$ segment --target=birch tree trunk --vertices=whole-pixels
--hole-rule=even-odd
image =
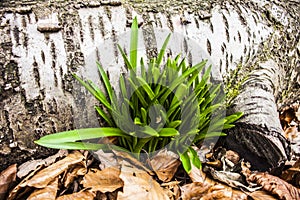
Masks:
[[[118,75],[122,72],[124,65],[116,47],[117,42],[128,48],[128,40],[123,38],[128,36],[130,22],[136,14],[141,24],[143,45],[140,47],[148,58],[156,54],[164,39],[164,35],[158,31],[173,32],[174,36],[170,43],[168,53],[174,56],[181,52],[187,57],[190,64],[194,64],[207,57],[213,65],[212,76],[218,81],[222,81],[222,77],[236,76],[231,72],[239,65],[243,65],[242,72],[250,72],[249,76],[233,105],[232,110],[245,111],[245,116],[235,130],[231,131],[225,142],[228,147],[236,150],[248,159],[253,160],[256,167],[265,170],[276,168],[282,165],[289,156],[289,149],[284,139],[278,118],[277,107],[282,105],[288,100],[298,101],[299,91],[299,31],[299,6],[296,1],[263,1],[251,0],[243,2],[238,0],[234,1],[152,1],[131,1],[105,0],[65,1],[61,0],[39,1],[24,0],[20,1],[5,1],[0,2],[0,74],[0,140],[1,170],[12,163],[20,163],[32,158],[44,157],[54,152],[37,146],[32,142],[44,135],[65,130],[87,127],[99,127],[99,121],[93,107],[97,103],[86,90],[73,79],[71,74],[75,73],[101,85],[95,62],[99,60],[109,73],[112,81],[117,82]],[[249,147],[261,139],[265,137],[266,143],[260,142],[257,148]],[[263,166],[258,163],[265,162]],[[262,152],[262,148],[268,148]]]

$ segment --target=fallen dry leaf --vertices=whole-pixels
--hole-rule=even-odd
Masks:
[[[130,200],[135,199],[150,200],[167,200],[169,199],[167,193],[160,186],[147,172],[137,168],[125,161],[122,161],[122,164],[120,177],[124,182],[123,192],[118,191],[118,200]]]
[[[85,157],[79,152],[78,151],[74,151],[74,152],[68,155],[68,156],[61,160],[40,171],[30,179],[22,185],[24,186],[22,187],[28,186],[38,188],[43,188],[47,186],[52,180],[60,174],[67,170],[70,166],[77,164],[85,165],[84,160]]]
[[[151,175],[154,175],[154,173],[146,167],[144,163],[141,162],[128,153],[127,153],[123,151],[119,151],[113,150],[114,154],[119,158],[118,163],[121,163],[124,159],[128,161],[135,166],[136,166],[146,171]]]
[[[85,175],[81,183],[86,188],[91,188],[91,191],[100,191],[103,193],[116,191],[115,190],[124,186],[123,181],[119,178],[120,172],[121,171],[117,168],[113,167],[108,167],[110,168],[105,168],[104,170],[92,169]]]
[[[286,200],[295,199],[300,199],[300,189],[299,189],[295,187],[283,180],[278,177],[271,175],[267,173],[258,172],[253,174],[249,177],[249,180],[257,183],[261,185],[262,185],[263,189],[271,193],[276,195],[281,199]]]
[[[64,179],[63,183],[64,187],[68,188],[71,183],[79,176],[81,176],[85,175],[87,171],[86,167],[83,167],[79,165],[80,166],[77,166],[73,168],[68,172],[66,174],[64,178]]]
[[[192,164],[192,168],[190,174],[189,172],[189,176],[193,182],[199,182],[203,183],[204,181],[205,176],[206,178],[206,174],[200,169],[199,169]]]
[[[94,200],[94,199],[96,195],[95,193],[88,190],[84,190],[86,191],[80,191],[80,192],[67,195],[64,195],[57,198],[56,200]]]
[[[104,169],[108,167],[119,167],[120,165],[117,161],[115,154],[111,152],[105,152],[101,149],[93,153],[96,158],[101,162],[99,166],[100,169]]]
[[[46,167],[50,165],[55,162],[57,158],[60,158],[65,156],[69,153],[68,152],[67,150],[59,150],[56,154],[49,157],[45,159],[31,160],[22,164],[18,168],[17,176],[20,178],[22,178],[26,176],[31,172],[35,170],[40,166],[42,165]]]
[[[0,174],[0,200],[4,200],[6,198],[6,194],[7,194],[9,189],[14,182],[16,181],[17,166],[18,165],[14,164],[10,166],[7,169],[3,170]]]
[[[164,187],[165,192],[167,193],[169,198],[171,199],[169,200],[175,200],[179,199],[180,195],[180,188],[179,186],[180,182],[178,181],[173,181],[166,183],[162,183],[161,186]]]
[[[160,151],[150,159],[150,165],[160,180],[164,182],[168,182],[172,179],[178,168],[181,163],[178,159],[179,157],[178,155],[170,151],[168,151],[165,149]]]
[[[284,132],[285,136],[289,141],[293,141],[294,137],[295,139],[299,133],[298,131],[298,127],[296,126],[293,126],[286,128]]]
[[[58,189],[58,178],[56,178],[51,182],[45,188],[39,189],[34,190],[27,199],[28,200],[55,200],[56,198],[57,193]]]
[[[200,200],[229,200],[233,199],[232,196],[233,195],[232,190],[229,186],[225,187],[224,185],[218,184],[209,188],[206,195]]]
[[[27,187],[26,186],[24,190],[24,183],[36,174],[42,167],[43,166],[40,166],[28,175],[15,187],[13,189],[10,193],[8,199],[9,200],[19,199],[19,197],[20,197],[24,194],[31,190],[31,188]]]
[[[261,199],[266,200],[276,200],[276,198],[272,196],[265,191],[256,191],[252,193],[249,195],[253,200],[263,200]]]
[[[295,114],[297,118],[298,121],[300,121],[300,106],[299,106],[296,113]]]
[[[300,157],[293,165],[292,167],[286,170],[282,173],[281,178],[286,181],[293,184],[295,186],[299,188],[300,186]]]
[[[192,183],[183,185],[185,186],[180,187],[181,191],[181,196],[182,200],[189,200],[195,197],[199,198],[199,199],[205,195],[206,195],[208,191],[211,186],[209,184],[205,184],[200,182],[194,182]]]

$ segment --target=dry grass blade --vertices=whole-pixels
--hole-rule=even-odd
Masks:
[[[261,185],[262,185],[264,190],[276,195],[277,196],[281,199],[285,200],[296,199],[300,199],[300,189],[297,188],[276,176],[273,176],[267,173],[253,173],[249,178],[250,181],[256,182]]]
[[[47,200],[55,200],[56,198],[57,193],[58,189],[58,178],[56,178],[51,182],[46,187],[41,189],[37,189],[33,192],[30,195],[27,199],[28,200],[42,200],[40,199]]]
[[[150,164],[152,168],[160,180],[164,182],[168,182],[172,179],[178,168],[178,167],[181,163],[178,158],[180,157],[176,154],[170,151],[165,150],[161,150],[154,156],[150,159]]]
[[[124,182],[123,192],[118,192],[118,200],[130,200],[134,199],[153,200],[169,200],[169,198],[167,194],[153,178],[145,171],[138,169],[134,167],[128,163],[128,164],[124,161],[123,160],[122,165],[120,177]]]
[[[81,183],[86,188],[91,188],[91,191],[100,191],[103,193],[116,191],[115,190],[124,186],[123,181],[119,178],[120,172],[121,171],[117,168],[113,167],[109,167],[101,171],[97,169],[91,169],[84,177]]]
[[[64,195],[57,198],[56,200],[94,200],[95,196],[96,196],[95,193],[92,192],[88,190],[84,190],[86,191],[82,191],[75,193],[67,195]]]
[[[16,176],[17,168],[16,164],[13,164],[6,169],[0,173],[0,200],[5,199],[6,195],[6,194],[11,186],[11,185],[15,180],[16,182]]]

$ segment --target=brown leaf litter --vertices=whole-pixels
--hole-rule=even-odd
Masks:
[[[174,153],[163,150],[159,152],[155,155],[146,159],[144,163],[138,160],[128,153],[119,151],[105,152],[101,150],[93,153],[94,157],[91,158],[88,151],[74,151],[63,158],[46,166],[41,165],[33,169],[10,193],[8,200],[21,199],[36,200],[34,199],[59,200],[77,199],[84,200],[116,200],[139,199],[148,200],[153,199],[162,200],[166,199],[175,200],[179,199],[220,200],[232,199],[237,200],[256,199],[291,199],[300,198],[298,189],[285,181],[293,181],[299,174],[300,161],[294,162],[292,166],[283,173],[282,179],[265,173],[250,172],[250,165],[242,160],[236,152],[221,148],[211,154],[206,156],[207,160],[203,164],[203,169],[199,169],[193,166],[191,172],[183,176],[179,176],[183,169],[179,164],[178,156]],[[4,185],[14,180],[16,170],[12,168],[11,172],[2,172],[1,175],[7,173],[7,179],[0,182]],[[96,159],[93,158],[98,158],[101,163]]]
[[[18,165],[14,164],[10,166],[7,169],[3,170],[0,174],[0,200],[5,199],[8,192],[8,191],[14,183],[16,180],[17,166]]]

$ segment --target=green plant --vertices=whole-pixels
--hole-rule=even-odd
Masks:
[[[180,60],[180,54],[174,59],[168,58],[165,64],[161,66],[163,58],[170,36],[168,35],[157,57],[150,60],[147,69],[142,58],[138,67],[137,59],[138,29],[137,20],[134,19],[131,29],[130,54],[128,58],[122,48],[118,46],[129,72],[127,75],[121,75],[119,81],[119,94],[116,94],[103,67],[97,62],[102,81],[105,87],[105,91],[101,91],[92,81],[85,81],[76,75],[73,76],[102,104],[94,107],[109,127],[83,129],[68,131],[45,136],[34,142],[40,145],[52,148],[65,149],[82,149],[91,150],[115,148],[135,153],[136,157],[140,156],[141,151],[146,151],[150,154],[162,148],[167,148],[178,153],[182,162],[184,169],[189,172],[193,163],[198,168],[202,167],[196,151],[190,145],[196,144],[205,138],[223,135],[222,130],[234,127],[233,122],[240,118],[243,113],[237,113],[226,117],[222,116],[213,117],[212,112],[217,113],[221,111],[223,106],[220,96],[220,85],[214,85],[209,83],[210,75],[210,66],[205,72],[200,80],[199,75],[207,61],[203,61],[191,67],[186,65],[185,59]],[[83,140],[105,137],[112,136],[118,137],[118,143],[115,145],[91,143]]]

